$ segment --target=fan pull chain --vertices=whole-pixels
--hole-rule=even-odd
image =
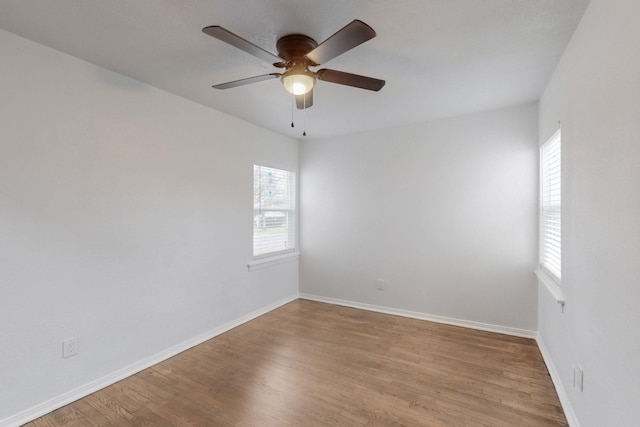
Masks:
[[[303,96],[303,108],[304,106],[303,113],[303,136],[306,136],[306,97],[307,93],[306,92]]]
[[[294,128],[294,112],[295,96],[292,91],[291,97],[292,95],[291,112],[291,127]]]

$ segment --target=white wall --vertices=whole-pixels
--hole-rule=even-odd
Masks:
[[[199,105],[7,33],[0,31],[0,262],[0,422],[16,414],[255,311],[298,294],[298,270],[296,261],[249,273],[246,266],[252,255],[252,170],[253,160],[296,171],[298,159],[297,141],[277,135]],[[80,355],[62,360],[62,340],[76,336],[80,342]]]
[[[533,274],[537,257],[537,103],[489,112],[331,139],[301,142],[301,234],[300,291],[305,294],[532,331],[536,329],[536,284]],[[379,278],[386,280],[386,290],[375,290],[374,281]]]
[[[540,101],[540,143],[549,137],[557,127],[557,122],[562,121],[563,153],[563,274],[562,287],[567,301],[564,314],[544,287],[539,290],[539,330],[581,426],[588,427],[638,425],[640,418],[640,294],[640,89],[640,25],[640,3],[636,0],[593,0]],[[584,371],[584,393],[572,386],[572,364],[580,364]]]

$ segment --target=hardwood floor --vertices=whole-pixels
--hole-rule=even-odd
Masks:
[[[31,427],[58,426],[359,426],[567,426],[558,398],[536,344],[533,340],[404,318],[303,300],[297,300],[135,375],[27,424]]]

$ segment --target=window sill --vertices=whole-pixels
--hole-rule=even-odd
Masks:
[[[256,270],[273,266],[279,264],[287,262],[294,261],[298,260],[301,254],[298,252],[292,252],[284,254],[253,260],[247,264],[248,271],[250,272]]]
[[[540,269],[536,269],[534,272],[538,280],[539,284],[543,284],[555,299],[558,304],[564,306],[565,300],[561,287],[546,273]]]

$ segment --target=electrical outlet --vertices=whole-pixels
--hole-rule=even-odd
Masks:
[[[385,280],[381,279],[378,279],[375,281],[376,285],[376,289],[379,290],[384,290],[385,286]]]
[[[63,341],[63,358],[66,358],[77,355],[79,351],[79,341],[77,337],[74,337]]]

